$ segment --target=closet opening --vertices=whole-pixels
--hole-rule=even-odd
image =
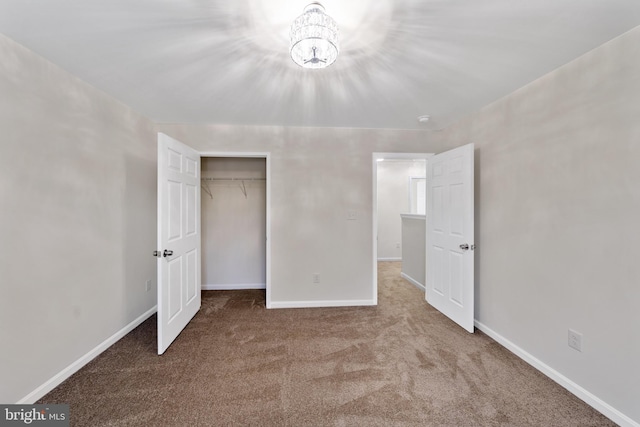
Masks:
[[[256,155],[232,157],[209,156],[202,154],[201,161],[201,269],[202,290],[236,290],[257,289],[266,290],[265,299],[269,308],[268,230],[268,155],[260,156]]]

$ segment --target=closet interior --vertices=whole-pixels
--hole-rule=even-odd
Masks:
[[[201,157],[201,188],[202,276],[203,290],[261,289],[266,288],[266,158],[241,158]]]

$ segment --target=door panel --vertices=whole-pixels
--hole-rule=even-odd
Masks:
[[[434,307],[470,332],[474,332],[474,192],[473,143],[434,156],[428,160],[427,169],[427,222],[426,299]],[[468,249],[464,250],[464,245],[468,245]]]
[[[186,254],[187,272],[187,303],[191,303],[192,300],[200,293],[201,285],[198,281],[196,273],[197,269],[197,264],[199,255],[197,249],[195,249]]]
[[[168,242],[173,242],[181,237],[181,212],[182,186],[180,182],[168,181],[167,186],[168,199],[167,201],[169,208],[168,212],[169,216],[168,223],[168,229],[167,238]]]
[[[458,306],[462,307],[464,306],[463,287],[463,275],[464,261],[459,253],[451,252],[450,263],[450,298],[452,302],[458,304]]]
[[[168,319],[170,323],[179,313],[182,309],[181,293],[182,285],[182,257],[168,262],[168,295],[167,293]]]
[[[431,272],[431,278],[430,282],[432,286],[432,290],[436,293],[440,295],[444,295],[443,282],[443,273],[442,269],[444,257],[443,248],[433,245],[431,253],[427,256],[430,256],[432,260],[432,266],[429,268]]]
[[[200,155],[193,149],[163,134],[158,134],[158,242],[161,254],[158,261],[158,354],[162,354],[175,339],[198,311],[201,303],[200,284]]]
[[[186,236],[191,236],[195,234],[197,230],[196,229],[197,214],[196,209],[196,197],[197,189],[194,185],[187,184],[186,187]]]

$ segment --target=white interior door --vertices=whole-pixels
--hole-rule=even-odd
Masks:
[[[201,249],[200,228],[200,154],[189,147],[166,135],[158,133],[158,245],[159,249],[157,265],[158,272],[158,354],[163,354],[198,311],[201,304],[201,284],[200,253]]]
[[[469,144],[431,157],[427,163],[427,202],[426,300],[435,308],[470,332],[474,332],[474,165],[474,144]]]

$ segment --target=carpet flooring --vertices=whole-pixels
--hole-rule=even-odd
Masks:
[[[163,356],[156,355],[156,319],[154,315],[42,399],[39,403],[70,403],[72,426],[489,426],[616,426],[612,422],[480,332],[468,334],[428,305],[419,290],[400,277],[400,263],[384,262],[379,264],[379,304],[375,307],[265,310],[264,291],[203,291],[201,310]]]

